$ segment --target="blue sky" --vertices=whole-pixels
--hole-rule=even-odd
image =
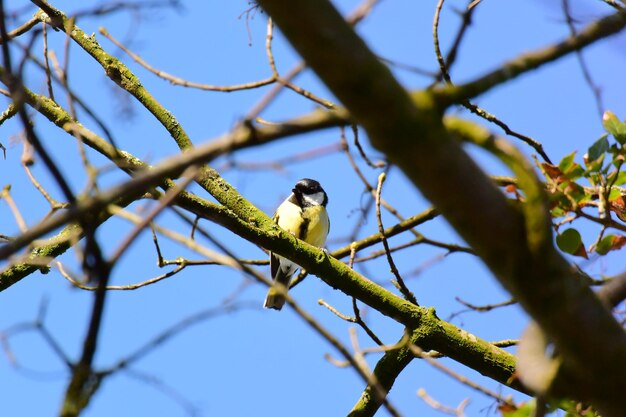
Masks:
[[[115,364],[171,325],[197,312],[219,307],[224,299],[235,293],[242,309],[198,323],[133,364],[132,372],[121,372],[106,380],[84,417],[145,415],[184,416],[190,406],[202,416],[330,416],[346,414],[359,397],[364,385],[353,370],[335,367],[323,357],[326,352],[339,359],[339,355],[288,308],[279,313],[261,310],[265,289],[234,271],[212,266],[196,266],[161,283],[134,291],[110,293],[96,363],[101,368]],[[208,141],[231,129],[269,89],[224,94],[177,87],[148,73],[97,32],[100,25],[157,68],[192,81],[221,85],[254,81],[271,75],[265,54],[266,15],[240,16],[249,5],[241,1],[182,2],[182,10],[158,9],[137,16],[123,12],[104,17],[80,19],[77,24],[87,33],[95,35],[105,49],[119,57],[137,74],[146,88],[176,117],[196,144]],[[554,161],[576,149],[582,155],[603,131],[593,97],[584,81],[575,56],[569,56],[482,95],[477,102],[513,128],[540,141]],[[514,5],[485,0],[479,5],[451,76],[457,82],[469,81],[515,56],[558,40],[569,34],[558,2],[519,2]],[[247,198],[270,215],[300,177],[314,177],[321,182],[330,196],[329,211],[332,222],[329,250],[340,247],[359,221],[358,211],[364,201],[361,184],[342,154],[333,154],[287,166],[285,170],[223,170],[221,174]],[[443,251],[420,245],[398,253],[394,258],[422,306],[433,306],[444,320],[462,309],[455,296],[478,305],[509,299],[484,266],[470,255],[455,254],[434,263]],[[70,84],[100,114],[122,148],[153,164],[178,150],[166,131],[141,107],[106,78],[101,68],[76,46],[71,45]],[[91,307],[92,295],[71,287],[55,269],[46,275],[34,274],[0,294],[0,331],[34,319],[44,299],[48,301],[45,324],[70,358],[77,358]],[[58,410],[68,375],[64,366],[37,333],[24,333],[9,339],[19,363],[31,371],[15,371],[6,357],[0,357],[0,392],[6,393],[0,405],[1,415],[54,415]],[[382,1],[357,29],[375,51],[386,59],[430,71],[437,70],[431,31],[435,1]],[[422,362],[414,361],[399,378],[389,398],[404,415],[440,416],[415,395],[418,388],[451,407],[470,397],[469,415],[493,415],[492,400],[470,390]],[[622,34],[592,46],[584,54],[595,81],[602,88],[604,108],[626,118],[624,74],[626,37]],[[47,203],[33,190],[20,165],[21,144],[10,138],[21,129],[14,119],[0,126],[0,140],[7,148],[7,159],[0,161],[0,187],[11,183],[12,195],[30,226],[48,211]],[[316,304],[320,297],[343,313],[351,313],[351,299],[311,276],[292,292],[295,300],[349,347],[349,325]],[[466,313],[451,319],[453,323],[487,340],[518,338],[528,319],[517,307],[507,307],[488,314]],[[235,154],[236,162],[266,162],[338,143],[339,131],[333,129],[295,137]],[[34,127],[77,193],[87,185],[73,140],[39,116]],[[143,233],[113,272],[112,285],[138,282],[159,274],[150,234]],[[430,207],[396,169],[392,169],[382,195],[406,217]],[[283,91],[261,116],[268,121],[280,121],[311,111],[315,105],[290,91]],[[262,250],[206,221],[200,224],[242,258],[264,259]],[[132,226],[118,218],[97,233],[106,253],[110,255]],[[367,309],[367,322],[386,343],[395,343],[401,337],[402,327]],[[447,51],[459,21],[452,9],[465,7],[466,2],[448,1],[444,7],[440,28],[442,47]],[[618,255],[579,263],[594,276],[622,271],[626,262]],[[277,30],[273,48],[281,74],[300,60]],[[585,23],[612,11],[602,2],[573,1],[574,15]],[[418,228],[428,237],[459,243],[457,235],[440,219]],[[371,279],[388,284],[392,277],[383,257],[359,270]],[[391,66],[407,89],[421,89],[431,81],[426,77]],[[297,84],[325,98],[334,99],[309,70],[296,79]],[[161,248],[166,258],[201,258],[182,247],[161,238]],[[0,233],[15,234],[19,231],[5,203],[0,201]],[[501,165],[479,150],[469,149],[490,173],[507,173]],[[42,74],[29,66],[25,83],[36,92],[46,93]],[[497,391],[498,385],[447,359],[442,362]],[[158,218],[158,223],[186,234],[189,229],[169,213]],[[99,184],[105,188],[124,180],[126,176],[110,171],[99,176]],[[50,32],[50,47],[62,58],[64,35]],[[32,172],[61,199],[39,161]],[[361,238],[378,231],[371,217],[358,233]],[[59,259],[72,270],[78,271],[75,254],[69,253]],[[51,4],[67,12],[78,10],[73,1],[56,1]],[[374,183],[379,172],[368,167],[356,156],[369,181]],[[581,223],[588,245],[599,231]],[[346,0],[337,3],[345,13],[355,8],[360,2]],[[92,162],[103,169],[110,163],[94,154]],[[358,332],[362,348],[373,345],[363,332]],[[23,7],[27,2],[7,1],[7,10]],[[367,154],[375,160],[379,157],[362,138]],[[396,221],[386,213],[382,221],[389,226]],[[407,236],[390,240],[393,245],[408,241]],[[107,2],[83,2],[80,9]],[[219,159],[212,166],[223,167],[229,160]],[[412,277],[410,271],[427,266],[422,272]],[[371,367],[381,355],[369,355]],[[87,117],[84,124],[98,131]],[[532,150],[518,144],[529,156]]]

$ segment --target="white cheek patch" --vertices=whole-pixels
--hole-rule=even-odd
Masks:
[[[325,197],[324,192],[317,192],[317,193],[306,195],[308,194],[303,194],[302,197],[304,201],[305,204],[312,205],[319,205],[323,204]]]

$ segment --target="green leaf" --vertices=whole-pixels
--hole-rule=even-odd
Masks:
[[[626,238],[625,236],[609,234],[603,237],[597,245],[595,249],[596,253],[600,255],[605,255],[610,251],[619,249],[626,244]]]
[[[567,182],[569,183],[564,183],[566,187],[562,188],[564,193],[574,199],[578,204],[586,195],[584,188],[578,184],[574,182]]]
[[[611,161],[612,165],[616,167],[616,168],[620,168],[622,164],[626,161],[626,151],[622,145],[618,143],[614,143],[609,147],[608,153],[612,155],[612,159]]]
[[[581,235],[576,229],[571,228],[566,230],[562,233],[557,235],[556,240],[557,245],[563,252],[574,255],[586,257],[586,252],[583,245]]]
[[[564,209],[559,206],[554,206],[556,207],[552,208],[550,212],[552,217],[555,218],[564,217],[567,213]]]
[[[579,164],[575,163],[573,164],[572,164],[569,170],[565,173],[567,178],[571,180],[575,180],[583,176],[585,172],[585,170]]]
[[[606,130],[612,135],[613,135],[618,142],[623,145],[626,143],[626,124],[620,121],[615,114],[607,110],[603,115],[603,125]]]
[[[613,201],[621,197],[622,195],[621,190],[617,188],[612,188],[608,196],[608,201]]]
[[[585,195],[581,198],[577,200],[576,201],[580,207],[584,206],[586,205],[594,199],[593,194],[589,193],[585,193]]]
[[[613,184],[615,186],[626,184],[626,171],[621,171],[617,174],[617,178]],[[611,179],[612,178],[609,178],[609,182]]]
[[[574,180],[584,175],[585,170],[578,164],[574,162],[576,151],[566,156],[559,162],[558,167],[561,172],[565,175],[565,177],[571,180]]]
[[[576,154],[576,150],[570,154],[566,156],[559,162],[558,166],[563,173],[567,173],[572,167],[574,163],[574,158]]]
[[[602,176],[599,172],[591,170],[587,176],[587,180],[589,181],[591,185],[597,185],[601,183],[601,180]]]
[[[601,255],[604,255],[610,251],[613,245],[613,241],[616,236],[612,234],[611,234],[604,236],[600,241],[596,247],[596,252]]]
[[[565,411],[564,417],[599,417],[597,412],[593,410],[593,408],[587,405],[584,405],[575,401],[563,399],[552,399],[548,401],[547,413],[552,413],[557,410],[561,410]],[[558,413],[557,416],[561,416],[563,412],[559,411],[559,415]]]
[[[607,138],[608,134],[604,134],[589,148],[587,153],[588,157],[589,164],[595,161],[607,152],[609,148],[609,143]]]
[[[593,160],[587,160],[586,162],[587,170],[590,172],[598,172],[602,171],[604,159],[605,159],[605,154],[601,154],[597,159]]]

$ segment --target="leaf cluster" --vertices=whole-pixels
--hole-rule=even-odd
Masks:
[[[593,244],[586,248],[580,230],[571,227],[559,232],[556,238],[557,245],[564,253],[587,258],[590,251],[602,256],[612,251],[622,248],[626,243],[626,234],[603,234],[608,227],[619,228],[619,223],[610,218],[614,213],[620,221],[626,222],[626,194],[622,186],[626,183],[626,172],[622,170],[626,154],[626,124],[608,110],[603,117],[603,124],[605,131],[587,150],[584,156],[582,165],[575,161],[576,151],[566,155],[556,166],[545,162],[538,165],[546,180],[547,188],[551,198],[551,214],[554,219],[564,219],[555,225],[558,230],[561,225],[570,223],[580,217],[591,217],[604,226]],[[583,209],[594,208],[598,214],[597,218],[586,214]]]

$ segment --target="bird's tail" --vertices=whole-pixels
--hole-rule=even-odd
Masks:
[[[273,285],[269,290],[265,299],[264,304],[264,308],[268,308],[277,310],[281,310],[286,300],[284,293],[287,289],[281,284],[273,284]],[[276,288],[279,285],[283,288],[283,292]]]
[[[286,274],[279,268],[277,275],[272,285],[268,291],[267,295],[264,302],[264,308],[268,308],[277,310],[281,310],[284,305],[286,301],[285,296],[288,290],[288,286],[291,278],[291,274]]]

